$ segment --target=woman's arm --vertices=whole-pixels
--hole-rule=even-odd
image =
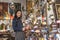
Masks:
[[[13,30],[18,30],[16,26],[16,21],[14,20],[13,19],[12,24]]]

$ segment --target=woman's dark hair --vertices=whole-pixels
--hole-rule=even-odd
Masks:
[[[18,11],[20,11],[21,13],[20,17],[18,18],[21,19],[22,18],[22,11],[20,10],[17,10],[15,13],[14,19],[17,19],[17,15],[16,15]]]

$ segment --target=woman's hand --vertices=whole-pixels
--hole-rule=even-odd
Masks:
[[[31,29],[32,28],[28,25],[21,30],[26,31],[27,31]]]
[[[21,30],[25,31],[25,27]]]

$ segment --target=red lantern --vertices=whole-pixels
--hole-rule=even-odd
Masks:
[[[44,21],[44,16],[42,16],[42,21]]]
[[[10,16],[10,19],[13,20],[14,16]]]

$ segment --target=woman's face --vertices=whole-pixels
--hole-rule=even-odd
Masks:
[[[16,17],[21,17],[21,11],[18,11],[16,15],[18,16]]]

